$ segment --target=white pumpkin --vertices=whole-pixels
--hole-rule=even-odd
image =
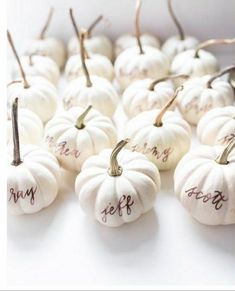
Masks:
[[[150,160],[156,164],[159,170],[168,170],[174,168],[182,157],[190,148],[191,136],[191,131],[190,127],[185,120],[182,119],[177,113],[166,110],[171,106],[181,88],[180,86],[176,91],[172,99],[161,109],[156,109],[149,111],[142,112],[127,123],[125,131],[125,136],[130,138],[130,142],[128,146],[131,150],[140,152],[146,155]]]
[[[113,58],[113,46],[111,40],[106,36],[102,34],[98,34],[98,35],[91,36],[85,39],[84,46],[85,44],[86,49],[89,54],[98,54],[104,56],[110,60],[111,62]],[[75,55],[80,53],[80,47],[76,37],[74,36],[69,40],[68,47],[68,55],[71,56]]]
[[[126,223],[132,222],[148,211],[153,207],[157,193],[160,189],[160,176],[157,168],[140,153],[134,153],[128,150],[123,150],[119,153],[121,149],[126,143],[126,141],[120,141],[112,152],[112,149],[103,150],[99,155],[90,157],[83,165],[81,173],[77,176],[75,184],[75,191],[78,196],[80,205],[87,215],[97,220],[103,225],[111,227],[116,227]]]
[[[93,109],[92,110],[90,105],[86,110],[80,107],[73,107],[69,110],[60,112],[51,120],[47,124],[45,128],[45,136],[44,141],[45,145],[58,159],[62,167],[68,170],[76,171],[80,171],[83,162],[91,155],[99,153],[102,149],[112,147],[116,142],[116,131],[111,120],[109,118],[102,115],[97,111]]]
[[[116,39],[115,44],[115,55],[116,57],[121,53],[127,49],[133,47],[135,47],[137,43],[136,37],[134,35],[128,34],[124,34],[122,35]],[[159,39],[154,36],[150,34],[145,33],[140,36],[141,43],[145,46],[148,46],[156,48],[160,48],[160,43]]]
[[[235,149],[235,138],[225,147],[219,146],[212,147],[208,146],[203,146],[185,155],[176,168],[174,176],[174,188],[176,196],[187,211],[197,220],[201,223],[209,225],[216,225],[231,224],[235,223]]]
[[[31,56],[22,56],[20,59],[22,65],[25,73],[28,76],[39,76],[43,77],[47,79],[55,85],[57,85],[60,77],[60,72],[58,67],[54,60],[49,57],[37,55],[33,55]],[[20,77],[21,73],[18,66],[14,66],[16,67],[13,67],[13,78],[16,79]]]
[[[23,54],[28,56],[33,55],[39,55],[51,57],[56,63],[61,70],[64,66],[64,65],[66,58],[66,50],[64,45],[63,42],[56,38],[52,37],[45,37],[45,34],[47,30],[50,23],[52,17],[53,9],[51,9],[47,19],[46,23],[41,32],[38,38],[30,39],[26,41],[23,51]]]
[[[57,90],[55,86],[49,81],[42,77],[27,77],[27,86],[25,86],[24,80],[20,79],[16,82],[9,85],[7,91],[7,97],[9,105],[16,98],[14,97],[19,97],[19,107],[26,108],[34,112],[44,123],[51,119],[55,113],[57,108],[58,98]]]
[[[36,114],[29,110],[25,108],[20,108],[18,111],[18,126],[21,144],[38,144],[41,142],[43,135],[43,125],[41,120]],[[7,128],[7,144],[12,144],[13,140],[12,139],[13,134],[12,131],[12,122],[11,115],[8,111]]]
[[[175,56],[180,53],[187,50],[194,49],[198,44],[198,40],[194,37],[190,36],[186,36],[181,25],[176,17],[172,8],[171,0],[168,0],[168,11],[178,30],[179,34],[171,37],[166,40],[163,45],[162,48],[163,53],[168,56],[169,60],[171,60],[172,61]]]
[[[227,106],[220,108],[215,108],[206,113],[200,120],[197,127],[197,136],[201,143],[208,145],[224,145],[228,143],[231,139],[235,138],[235,106]]]
[[[171,81],[167,79],[175,79],[176,76],[168,76],[168,77],[157,79],[158,80],[147,79],[136,81],[132,84],[125,90],[123,94],[122,99],[123,108],[128,117],[133,117],[144,111],[150,110],[158,108],[161,108],[171,99],[174,92],[174,87]],[[186,75],[178,75],[177,77],[181,76],[186,78]],[[173,110],[174,105],[170,106]]]
[[[9,212],[16,215],[35,213],[48,206],[54,201],[58,193],[60,178],[60,168],[56,159],[52,154],[36,145],[24,145],[19,149],[19,141],[17,123],[17,99],[13,104],[14,109],[13,128],[14,150],[10,151],[9,158],[7,185],[7,196]]]
[[[86,58],[86,65],[88,70],[91,75],[102,77],[106,79],[111,82],[113,80],[114,76],[114,69],[112,64],[110,60],[106,57],[102,55],[94,54],[90,54],[88,58]],[[67,62],[65,68],[65,75],[68,81],[71,81],[75,79],[80,76],[84,75],[82,65],[81,56],[82,55],[78,54],[70,57]]]
[[[234,101],[234,93],[233,89],[229,83],[219,78],[214,80],[210,86],[208,82],[212,77],[207,75],[202,77],[197,77],[190,79],[184,83],[184,88],[179,94],[177,100],[177,104],[180,111],[183,116],[190,124],[195,125],[199,122],[200,118],[207,112],[212,109],[218,107],[222,107],[232,105]]]
[[[127,49],[120,54],[117,58],[114,65],[115,74],[117,81],[119,85],[122,90],[126,89],[131,83],[137,80],[145,79],[150,78],[155,79],[160,78],[167,75],[169,70],[169,64],[168,59],[161,51],[156,48],[151,47],[146,45],[142,47],[139,20],[140,13],[141,3],[142,2],[138,1],[136,2],[135,19],[135,27],[136,45]]]

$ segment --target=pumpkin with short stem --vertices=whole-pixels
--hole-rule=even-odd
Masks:
[[[129,140],[121,140],[113,150],[109,149],[101,151],[98,155],[88,158],[84,164],[81,173],[77,176],[75,184],[75,191],[78,196],[80,205],[87,215],[97,220],[103,225],[111,227],[116,227],[126,223],[132,222],[151,209],[154,204],[156,196],[160,189],[160,177],[159,172],[155,165],[148,160],[143,154],[131,152],[130,150],[122,149]]]
[[[235,149],[235,138],[233,138],[227,146],[203,146],[186,154],[180,162],[177,167],[174,174],[174,189],[177,197],[183,206],[191,215],[194,218],[201,223],[209,225],[235,224]]]

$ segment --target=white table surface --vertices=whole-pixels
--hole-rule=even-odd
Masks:
[[[196,286],[223,285],[230,286],[235,284],[235,225],[212,227],[201,225],[189,216],[175,197],[173,191],[173,171],[161,172],[162,187],[153,210],[144,215],[135,222],[116,228],[109,228],[87,218],[80,207],[77,198],[74,193],[74,183],[75,175],[64,171],[64,178],[63,187],[55,202],[48,208],[36,214],[28,216],[8,216],[8,287],[28,287],[32,286],[40,288],[44,286],[77,287],[93,288],[114,286],[118,287],[130,285],[141,288],[142,284],[150,287],[159,286],[171,287],[175,285],[192,285]],[[192,148],[196,148],[198,144],[194,133],[192,141]],[[126,122],[119,107],[118,111],[122,116],[119,120],[121,126]],[[222,58],[222,63],[228,63],[228,56]]]

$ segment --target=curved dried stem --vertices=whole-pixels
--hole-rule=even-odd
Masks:
[[[90,110],[91,110],[92,106],[90,105],[78,118],[76,122],[75,128],[76,127],[78,129],[83,129],[85,127],[84,122],[85,117],[86,117]]]
[[[24,84],[24,88],[29,88],[30,86],[26,78],[25,72],[24,71],[19,57],[13,42],[10,32],[7,29],[7,35],[8,41],[12,49],[14,55],[18,64],[20,70],[21,76],[23,80]]]
[[[197,58],[199,57],[199,51],[204,48],[211,46],[211,45],[224,44],[226,45],[233,44],[235,43],[235,38],[231,38],[233,39],[211,39],[201,43],[198,45],[195,51],[195,53],[194,57]]]
[[[215,161],[220,164],[223,165],[225,165],[229,163],[228,161],[228,157],[229,155],[235,147],[235,138],[233,138],[225,147],[221,154],[217,157]]]
[[[108,170],[109,175],[112,176],[120,176],[122,173],[122,167],[118,164],[117,157],[119,153],[123,148],[129,141],[129,139],[124,139],[126,140],[122,140],[116,145],[111,154],[110,161],[110,168]]]
[[[177,88],[174,93],[172,99],[168,102],[167,103],[161,110],[157,116],[154,123],[154,126],[159,127],[163,126],[162,119],[166,111],[168,110],[175,100],[179,92],[183,90],[183,88],[185,87],[181,86]]]
[[[90,77],[89,72],[87,68],[85,60],[86,58],[86,51],[84,45],[85,38],[86,32],[86,31],[82,29],[80,33],[80,49],[81,59],[83,71],[85,75],[86,79],[86,86],[88,87],[92,87],[92,83]]]
[[[141,1],[139,0],[137,0],[136,4],[135,13],[135,34],[137,41],[138,46],[139,48],[139,52],[140,54],[144,54],[144,52],[142,46],[140,36],[141,38],[140,27],[139,21],[140,15],[141,5]]]
[[[18,122],[18,98],[16,98],[13,103],[12,106],[12,119],[13,137],[13,145],[14,143],[13,152],[13,158],[12,165],[17,166],[21,164],[22,162],[20,155],[20,144],[19,139]]]
[[[51,7],[47,18],[46,22],[41,31],[39,37],[39,39],[43,39],[45,38],[45,34],[49,26],[53,15],[54,9],[55,8]]]
[[[185,35],[182,27],[179,21],[174,13],[172,6],[172,1],[170,0],[168,0],[168,10],[178,30],[179,34],[181,40],[185,40]]]
[[[212,88],[212,83],[213,81],[227,73],[229,73],[231,71],[235,70],[235,65],[233,65],[228,67],[227,67],[219,72],[217,73],[208,80],[207,84],[207,88]]]
[[[163,82],[168,80],[172,80],[180,78],[185,79],[189,79],[190,76],[185,74],[177,74],[175,75],[171,75],[164,77],[158,79],[153,81],[150,85],[148,89],[151,91],[154,91],[154,88],[158,83]]]
[[[93,30],[103,18],[103,15],[99,15],[90,25],[87,30],[87,35],[88,39],[90,37]]]

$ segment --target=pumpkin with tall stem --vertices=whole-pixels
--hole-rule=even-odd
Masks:
[[[93,35],[93,32],[96,26],[104,19],[103,15],[100,15],[91,23],[86,31],[86,38],[84,43],[88,53],[91,54],[97,54],[102,55],[106,57],[111,61],[113,60],[113,45],[111,41],[106,35],[102,34],[97,34]],[[76,55],[76,54],[80,53],[80,46],[78,42],[77,41],[77,36],[75,35],[69,40],[67,48],[68,54],[68,56]]]
[[[142,45],[141,38],[139,20],[141,6],[141,2],[137,0],[136,4],[135,17],[135,27],[136,45],[123,51],[117,58],[114,65],[115,73],[116,78],[120,86],[123,90],[127,88],[131,83],[137,80],[149,78],[155,79],[160,78],[168,74],[169,66],[168,58],[158,49],[146,45]]]
[[[83,31],[79,34],[78,30],[76,25],[74,25],[75,30],[78,38],[80,42],[81,50],[81,60],[82,68],[84,76],[80,76],[69,83],[63,95],[63,100],[64,108],[68,109],[74,106],[80,106],[85,108],[91,104],[95,110],[96,109],[103,114],[109,117],[112,117],[115,111],[118,104],[119,100],[117,93],[111,83],[104,78],[92,75],[90,77],[89,71],[86,64],[86,51],[84,46],[85,32]],[[74,22],[76,21],[72,18]]]
[[[174,184],[175,194],[183,206],[191,215],[194,218],[201,223],[208,225],[217,225],[234,224],[235,222],[235,168],[235,137],[225,146],[202,146],[192,151],[185,155],[178,165],[174,174]]]
[[[133,117],[144,111],[156,109],[161,108],[170,100],[174,92],[174,87],[171,81],[179,78],[186,79],[190,76],[184,75],[170,75],[156,80],[147,79],[136,81],[132,84],[125,90],[123,94],[122,99],[123,108],[128,117]],[[174,109],[174,104],[168,109]]]
[[[86,38],[87,32],[85,29],[81,29],[83,30],[83,38],[84,36],[83,46],[85,50],[86,65],[90,73],[90,74],[105,78],[109,81],[112,81],[114,76],[114,71],[113,66],[111,62],[108,58],[103,55],[97,54],[93,54],[89,52],[88,51],[86,47]],[[65,74],[68,80],[71,81],[84,74],[82,66],[81,54],[82,52],[80,47],[80,54],[73,55],[69,58],[66,64],[65,69]],[[80,37],[77,25],[76,24],[73,14],[73,10],[71,9],[70,8],[69,12],[71,20],[72,23],[75,31],[77,44],[81,46],[80,43]]]
[[[182,87],[177,88],[170,101],[162,108],[143,112],[130,120],[127,124],[125,132],[125,136],[130,137],[129,148],[133,151],[137,151],[146,155],[151,161],[155,163],[159,170],[169,170],[175,167],[184,154],[189,150],[191,141],[191,129],[187,122],[183,119],[175,112],[168,110],[172,105],[180,91],[184,88]]]
[[[101,151],[98,155],[88,158],[83,165],[81,173],[77,177],[75,183],[75,191],[78,196],[79,202],[82,208],[88,216],[96,220],[102,224],[109,227],[117,227],[136,220],[143,214],[149,211],[153,207],[158,192],[159,192],[161,184],[159,172],[155,165],[149,161],[145,156],[139,153],[135,153],[123,148],[128,143],[128,139],[120,141],[113,149],[108,149]]]
[[[174,59],[171,65],[171,69],[170,70],[172,74],[187,74],[193,77],[200,77],[208,74],[212,74],[216,73],[219,69],[219,65],[218,61],[215,56],[211,53],[205,50],[204,49],[210,46],[217,45],[222,45],[222,44],[226,45],[235,44],[235,38],[230,39],[211,39],[201,43],[194,49],[191,49],[178,54]]]
[[[18,127],[18,98],[16,98],[12,105],[12,122],[13,144],[13,150],[9,155],[9,159],[7,183],[7,199],[9,212],[16,215],[35,213],[50,205],[55,199],[59,191],[60,177],[60,167],[56,159],[52,154],[38,146],[29,144],[20,146],[20,139]]]
[[[172,6],[172,2],[171,0],[167,0],[168,4],[168,10],[170,15],[178,30],[178,35],[174,36],[171,37],[166,40],[162,46],[162,50],[169,58],[171,61],[178,54],[186,50],[193,49],[198,45],[198,40],[194,37],[186,35],[185,34],[183,29],[179,21],[175,15]]]
[[[86,108],[78,107],[73,107],[67,111],[63,111],[59,113],[52,119],[48,122],[45,128],[44,144],[56,157],[59,161],[62,167],[71,171],[80,171],[82,165],[88,157],[106,148],[112,147],[116,142],[116,131],[111,120],[109,118],[102,115],[97,111],[92,109],[92,105]]]
[[[223,70],[213,75],[208,75],[201,77],[196,77],[190,79],[184,83],[184,88],[179,94],[177,99],[177,103],[179,110],[183,116],[190,124],[195,125],[199,122],[200,118],[207,112],[212,109],[218,107],[223,107],[233,105],[234,101],[234,91],[231,85],[226,81],[221,79],[220,77],[225,74],[233,70],[235,66],[229,66]]]
[[[55,9],[51,8],[48,15],[46,22],[41,31],[38,37],[37,37],[33,39],[29,39],[26,43],[24,47],[23,54],[28,56],[33,55],[39,55],[51,57],[56,63],[60,69],[63,69],[65,63],[66,57],[66,52],[63,42],[58,39],[54,37],[46,37],[45,35],[49,27],[52,17],[54,10]]]
[[[55,113],[57,109],[58,99],[57,91],[55,86],[51,82],[46,79],[42,77],[28,77],[25,73],[19,57],[15,48],[10,32],[8,30],[7,34],[8,40],[18,65],[21,76],[21,78],[13,81],[9,84],[7,88],[8,103],[11,107],[11,104],[14,100],[17,95],[19,98],[19,106],[25,108],[29,109],[39,116],[42,122],[47,122]]]

